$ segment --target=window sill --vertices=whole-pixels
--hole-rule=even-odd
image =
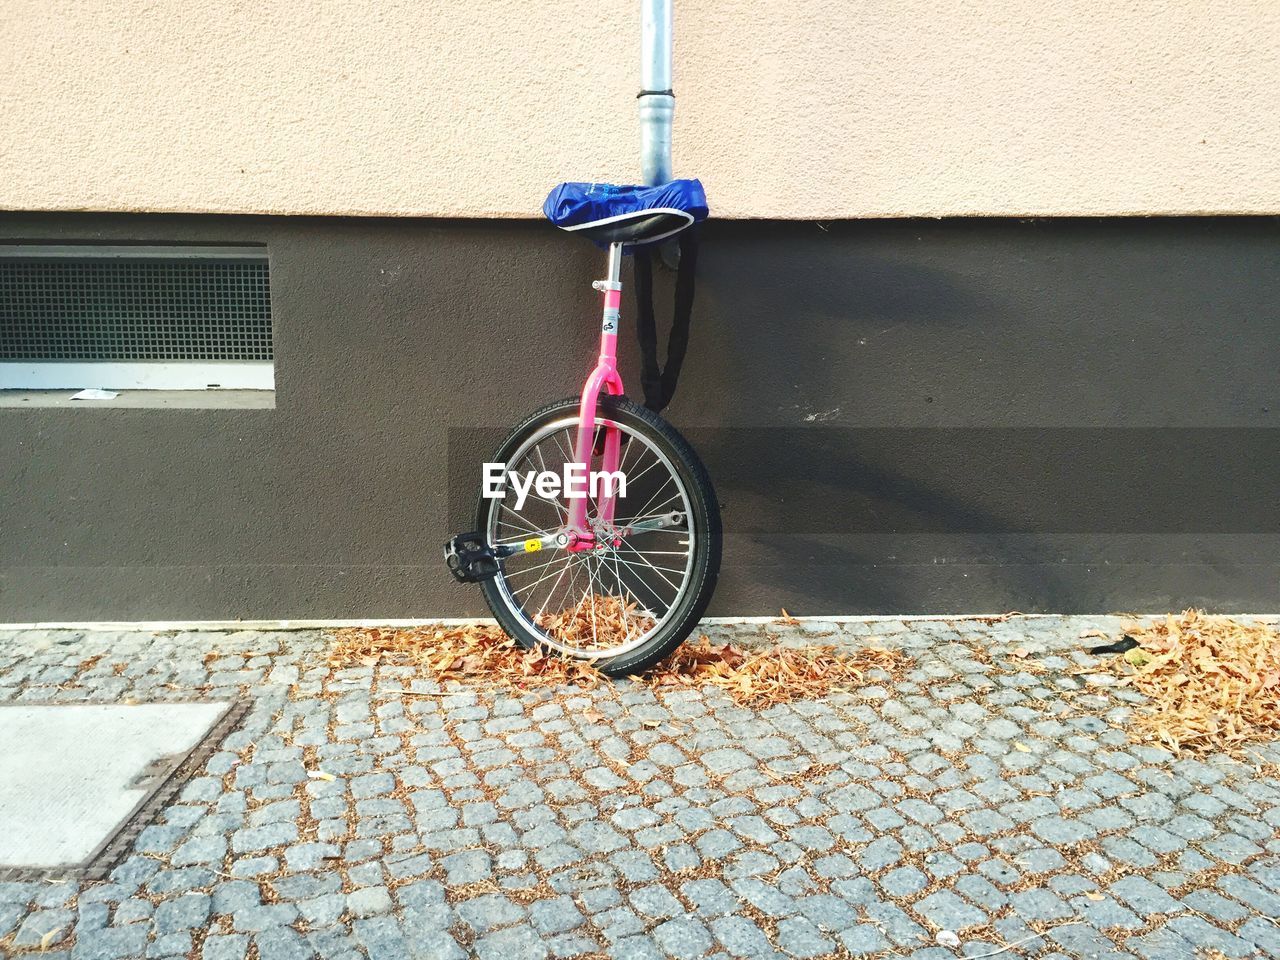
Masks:
[[[30,408],[78,408],[87,410],[109,408],[156,409],[275,409],[275,390],[123,390],[111,400],[70,400],[71,396],[77,391],[69,389],[51,390],[0,390],[0,410]]]

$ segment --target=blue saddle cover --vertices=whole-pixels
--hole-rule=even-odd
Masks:
[[[570,228],[622,216],[660,210],[676,210],[691,216],[694,222],[705,220],[709,213],[703,184],[697,179],[677,179],[655,186],[618,185],[574,182],[562,183],[551,191],[543,205],[544,214],[555,225],[562,228]]]

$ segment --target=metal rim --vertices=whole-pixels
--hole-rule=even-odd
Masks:
[[[677,510],[684,516],[684,529],[642,531],[622,539],[621,547],[578,553],[556,549],[548,561],[541,553],[519,554],[505,560],[496,581],[497,591],[507,610],[545,646],[574,657],[590,659],[613,658],[641,647],[669,623],[687,596],[691,584],[696,546],[696,533],[688,490],[670,457],[648,436],[622,421],[597,414],[595,426],[618,428],[627,440],[620,466],[628,477],[629,495],[633,477],[638,481],[657,468],[663,472],[660,483],[640,508],[615,520],[619,527],[653,513]],[[583,614],[589,617],[595,634],[595,602],[596,588],[611,584],[621,591],[613,595],[653,618],[653,625],[626,635],[622,642],[605,647],[568,644],[536,622],[549,612],[562,613],[554,605],[561,589],[566,603],[573,599]],[[536,514],[530,516],[529,501],[521,513],[508,504],[511,492],[505,489],[503,498],[490,500],[484,531],[490,546],[545,534],[555,526],[546,522],[553,516],[562,522],[565,517],[564,504],[538,497]],[[557,468],[569,461],[579,421],[578,416],[560,418],[535,430],[505,462],[505,470]],[[637,538],[650,538],[658,549],[636,548]],[[589,517],[595,519],[595,501],[589,503]],[[583,588],[581,599],[574,596],[579,582]]]

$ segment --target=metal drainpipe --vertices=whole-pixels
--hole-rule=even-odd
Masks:
[[[641,174],[645,185],[656,185],[671,180],[671,130],[675,104],[672,88],[672,0],[642,0],[642,32],[641,91],[638,97],[641,134]]]

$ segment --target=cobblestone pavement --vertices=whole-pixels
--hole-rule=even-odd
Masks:
[[[1082,630],[1116,621],[1048,618],[985,624],[977,621],[850,624],[821,640],[859,644],[872,632],[918,658],[908,678],[893,685],[874,677],[858,692],[754,712],[709,691],[653,692],[628,683],[586,693],[512,695],[482,691],[444,697],[406,668],[329,669],[321,633],[123,633],[25,632],[0,634],[0,700],[121,702],[244,696],[250,711],[173,803],[142,831],[107,882],[0,883],[0,953],[91,958],[186,956],[197,958],[399,958],[906,956],[918,958],[1002,957],[1244,957],[1280,954],[1280,745],[1263,746],[1253,766],[1218,757],[1179,760],[1156,746],[1129,743],[1124,728],[1136,696],[1087,670],[1099,661],[1079,652]],[[803,641],[833,627],[714,627],[740,641],[767,631]]]

